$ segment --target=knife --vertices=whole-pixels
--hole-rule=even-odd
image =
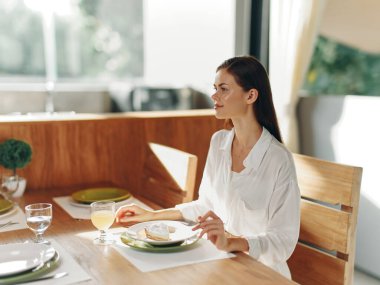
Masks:
[[[59,273],[55,273],[57,274],[45,276],[34,279],[24,281],[19,283],[14,283],[16,284],[20,284],[34,282],[43,280],[52,279],[57,279],[68,275],[68,272],[61,272]]]

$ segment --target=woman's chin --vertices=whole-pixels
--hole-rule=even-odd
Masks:
[[[217,110],[215,110],[215,117],[218,119],[227,119],[227,117],[221,112]]]
[[[215,116],[217,119],[226,119],[226,117],[220,114],[216,113]]]

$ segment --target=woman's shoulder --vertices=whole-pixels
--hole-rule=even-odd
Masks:
[[[230,134],[231,136],[232,130],[223,129],[216,132],[212,135],[211,142],[214,143],[220,143],[224,141]]]
[[[268,150],[270,153],[270,157],[278,163],[293,164],[293,158],[292,153],[288,150],[284,144],[279,142],[276,138],[273,137],[270,146]]]
[[[222,129],[214,133],[211,138],[210,145],[210,149],[212,152],[216,152],[220,150],[224,150],[226,149],[228,145],[230,140],[231,140],[231,136],[233,136],[233,131],[231,130]]]

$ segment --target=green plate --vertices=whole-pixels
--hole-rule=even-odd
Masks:
[[[8,200],[2,199],[0,197],[0,214],[4,213],[11,209],[14,205],[14,203]]]
[[[0,278],[0,284],[10,284],[26,282],[40,277],[56,269],[60,262],[60,257],[57,251],[51,260],[36,268],[30,271],[10,276]]]
[[[108,187],[109,188],[94,188],[86,189],[79,191],[76,192],[71,195],[73,200],[80,203],[89,204],[93,202],[100,201],[114,201],[116,202],[124,200],[130,197],[131,195],[128,191],[124,189]]]
[[[200,239],[196,237],[191,239],[186,240],[183,242],[179,244],[164,245],[156,246],[150,244],[142,241],[135,240],[132,238],[126,233],[122,233],[120,236],[121,241],[125,244],[131,248],[135,250],[147,252],[165,253],[176,252],[186,250],[195,247],[197,242]]]

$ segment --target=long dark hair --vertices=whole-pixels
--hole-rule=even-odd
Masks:
[[[222,69],[224,69],[233,76],[238,85],[242,87],[245,92],[255,88],[258,92],[258,97],[256,101],[253,105],[253,110],[259,124],[266,128],[279,142],[282,142],[281,134],[279,128],[276,113],[274,108],[271,89],[269,79],[266,70],[256,58],[252,56],[239,56],[226,60],[217,68],[217,72]],[[229,128],[233,127],[232,119],[227,119],[224,127]]]

